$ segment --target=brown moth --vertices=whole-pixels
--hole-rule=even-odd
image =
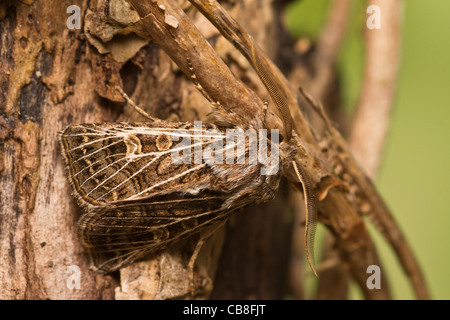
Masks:
[[[292,168],[303,188],[306,206],[305,249],[308,261],[315,275],[314,262],[314,239],[316,216],[315,194],[306,171],[296,157],[300,142],[294,132],[289,106],[296,104],[286,85],[275,70],[272,64],[250,38],[248,59],[266,87],[279,112],[284,125],[283,139],[280,143],[277,133],[266,138],[264,119],[246,120],[211,99],[197,82],[188,57],[188,64],[191,71],[191,80],[212,104],[212,125],[197,127],[189,123],[172,123],[147,116],[153,121],[146,123],[104,123],[71,125],[61,132],[59,138],[62,151],[68,170],[68,175],[78,202],[88,212],[81,216],[78,224],[79,236],[91,259],[93,268],[99,271],[110,272],[127,265],[149,253],[191,236],[207,234],[225,222],[233,212],[250,204],[274,199],[281,177]],[[253,149],[251,139],[239,143],[233,158],[245,160],[228,163],[225,154],[231,145],[222,143],[227,140],[227,132],[230,128],[239,131],[254,131],[259,144],[258,161],[250,160]],[[276,169],[262,174],[268,165],[263,159],[268,155],[279,164]],[[190,150],[182,162],[173,160],[173,153]],[[190,142],[187,146],[181,143],[180,137]]]
[[[204,138],[199,142],[195,143],[194,126],[187,123],[173,123],[158,121],[151,123],[107,123],[71,125],[60,134],[60,142],[69,172],[69,178],[79,203],[88,212],[79,219],[79,235],[90,256],[94,267],[105,272],[114,271],[157,249],[162,248],[173,242],[217,226],[224,222],[232,212],[249,204],[270,200],[274,197],[282,174],[294,158],[296,146],[285,142],[278,143],[280,167],[277,173],[270,175],[261,175],[262,163],[224,164],[195,163],[195,148],[200,145],[203,152],[211,143],[226,139],[225,128],[218,128],[213,140]],[[174,150],[191,148],[191,163],[174,163],[172,157]],[[172,136],[181,129],[185,136],[193,141],[192,145],[180,147],[181,142],[174,142]],[[248,140],[243,151],[248,156],[250,147]],[[202,133],[209,132],[210,127],[202,126]],[[268,138],[266,144],[274,144]]]

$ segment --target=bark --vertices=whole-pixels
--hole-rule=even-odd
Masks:
[[[57,132],[70,122],[99,121],[114,120],[114,114],[92,90],[92,77],[90,64],[86,57],[86,45],[80,30],[70,32],[66,26],[66,7],[74,2],[58,1],[7,2],[0,4],[2,13],[0,29],[2,33],[0,48],[1,56],[0,131],[1,147],[0,194],[1,217],[0,230],[0,269],[0,299],[112,299],[117,281],[111,276],[104,276],[90,272],[76,233],[76,222],[80,211],[70,195],[71,190],[66,182],[66,175],[57,146]],[[79,289],[72,280],[78,270],[80,277]],[[74,1],[85,12],[86,1]]]

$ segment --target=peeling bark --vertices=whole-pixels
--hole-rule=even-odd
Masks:
[[[91,78],[90,69],[82,55],[86,43],[80,39],[80,31],[67,31],[65,10],[68,4],[60,1],[36,1],[30,5],[18,2],[1,4],[4,15],[0,22],[2,35],[0,49],[2,67],[0,71],[1,93],[0,127],[1,151],[0,200],[1,212],[0,235],[0,269],[0,299],[112,299],[116,280],[110,276],[100,276],[89,271],[84,254],[76,234],[76,222],[79,211],[70,195],[70,190],[65,181],[65,173],[57,148],[56,135],[68,122],[92,120],[112,120],[111,114],[100,107],[99,100],[90,89]],[[79,266],[81,285],[79,289],[73,288],[67,283],[71,265]],[[79,1],[78,5],[85,10],[87,3]]]

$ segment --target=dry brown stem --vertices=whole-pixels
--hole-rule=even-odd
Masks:
[[[396,88],[396,83],[399,65],[401,38],[402,2],[398,0],[375,0],[368,2],[368,5],[378,5],[382,14],[381,29],[365,29],[366,49],[366,62],[364,78],[359,102],[355,114],[349,143],[353,154],[358,162],[369,177],[374,178],[383,153],[383,149],[390,121],[391,109],[394,103]]]

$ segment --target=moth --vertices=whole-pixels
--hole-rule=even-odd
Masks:
[[[69,178],[74,189],[74,193],[79,202],[87,211],[79,220],[79,235],[98,269],[108,272],[113,271],[143,256],[150,251],[166,246],[173,242],[222,223],[232,212],[249,204],[274,198],[280,179],[280,173],[272,175],[261,175],[262,164],[220,164],[194,163],[194,148],[200,146],[204,151],[212,141],[203,141],[191,146],[192,163],[174,163],[172,153],[178,149],[187,149],[178,142],[173,142],[171,136],[175,130],[182,129],[188,139],[194,139],[193,126],[189,124],[159,121],[152,123],[108,123],[71,125],[62,132],[60,139],[69,172]],[[294,157],[295,151],[292,145],[281,143],[280,148],[281,166],[280,171],[284,171],[285,159]],[[224,128],[220,128],[216,139],[225,140]],[[202,126],[202,132],[208,130],[208,126]]]
[[[277,143],[279,162],[278,172],[267,175],[260,174],[265,165],[261,162],[251,163],[194,163],[195,148],[205,151],[211,143],[226,140],[226,128],[202,125],[201,134],[213,129],[217,132],[214,140],[203,139],[195,144],[194,125],[187,123],[172,123],[158,120],[150,123],[106,123],[69,125],[60,135],[60,143],[68,170],[68,176],[79,204],[87,211],[78,222],[79,236],[90,257],[94,269],[105,272],[111,272],[127,265],[153,251],[165,247],[174,242],[215,228],[224,222],[233,212],[250,204],[267,201],[274,198],[282,175],[293,163],[297,147],[293,140]],[[174,163],[172,155],[175,150],[191,148],[189,163]],[[193,143],[187,147],[174,140],[173,132],[180,132]],[[247,140],[243,153],[249,156],[250,146]],[[268,150],[274,149],[269,145],[276,143],[267,138]],[[235,123],[243,124],[241,119],[234,119]],[[228,121],[233,119],[233,115],[228,115]]]
[[[257,121],[247,121],[211,99],[196,81],[192,66],[188,60],[192,80],[199,90],[210,100],[212,107],[212,124],[199,126],[182,122],[168,122],[150,117],[151,121],[143,123],[97,123],[70,125],[60,133],[59,140],[74,195],[85,211],[78,223],[78,234],[90,258],[93,269],[103,272],[112,272],[133,262],[152,252],[192,236],[207,234],[225,222],[234,212],[253,203],[265,202],[275,197],[281,177],[289,170],[294,170],[305,195],[306,213],[305,248],[308,261],[314,273],[314,235],[316,220],[315,194],[306,172],[296,159],[298,141],[292,131],[292,121],[285,97],[285,89],[272,74],[261,56],[252,46],[252,64],[265,85],[281,115],[284,125],[284,139],[276,139],[275,135],[262,139],[265,128],[264,119]],[[269,174],[261,174],[268,164],[263,161],[251,161],[252,145],[249,138],[236,149],[235,159],[248,159],[244,162],[210,161],[212,157],[224,160],[228,146],[216,142],[226,141],[228,129],[255,132],[259,147],[280,164]],[[174,152],[189,151],[182,162],[173,160]],[[201,162],[194,156],[200,152],[203,156]],[[191,142],[187,146],[181,143],[184,138]],[[198,139],[199,134],[204,138]]]

